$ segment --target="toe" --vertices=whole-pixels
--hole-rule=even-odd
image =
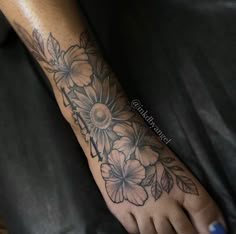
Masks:
[[[141,234],[157,234],[153,221],[153,219],[147,215],[143,216],[140,216],[137,220],[140,233]]]
[[[199,233],[206,234],[210,233],[209,232],[209,225],[217,221],[223,220],[223,218],[218,208],[213,201],[212,201],[202,209],[196,213],[190,214],[191,216],[192,221]]]
[[[129,213],[128,215],[125,215],[121,217],[117,217],[120,221],[121,223],[127,231],[130,234],[138,234],[140,233],[139,230],[137,222],[135,216],[133,214]]]
[[[176,234],[176,232],[175,232],[167,218],[163,218],[161,219],[157,217],[155,218],[153,218],[154,223],[156,230],[158,234]]]
[[[197,234],[197,232],[190,220],[187,216],[183,209],[179,206],[178,207],[178,208],[174,210],[170,213],[169,220],[175,230],[177,234]]]
[[[184,206],[184,207],[187,211],[190,217],[192,222],[196,229],[198,233],[205,234],[209,234],[209,225],[214,222],[218,221],[222,221],[223,226],[224,224],[223,217],[219,209],[215,203],[205,191],[203,191],[197,198],[193,199],[185,199]]]

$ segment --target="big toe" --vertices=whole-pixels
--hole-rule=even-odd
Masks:
[[[185,205],[185,209],[187,210],[189,214],[193,224],[198,232],[198,233],[203,234],[208,234],[210,233],[209,228],[209,226],[213,223],[217,222],[222,223],[223,226],[225,226],[225,223],[222,215],[219,209],[215,203],[209,196],[208,194],[205,195],[202,196],[204,197],[199,198],[199,200],[194,203],[193,200],[191,205],[188,204],[192,201],[188,201],[187,204],[189,205]]]

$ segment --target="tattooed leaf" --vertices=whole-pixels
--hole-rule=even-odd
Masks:
[[[145,173],[146,175],[145,179],[142,181],[142,186],[150,186],[153,182],[154,177],[156,173],[155,168],[154,166],[151,166],[147,167],[145,171],[147,172]]]
[[[36,59],[39,61],[45,61],[43,57],[38,53],[34,51],[31,51],[32,54],[35,58]]]
[[[176,176],[176,181],[177,185],[180,189],[181,190],[186,193],[188,193],[198,195],[198,191],[196,186],[191,179],[185,176]]]
[[[107,77],[109,73],[109,69],[107,64],[105,63],[103,59],[99,58],[98,60],[97,58],[96,69],[96,75],[101,78],[103,78]]]
[[[52,69],[48,67],[44,67],[46,71],[50,73],[54,73],[58,71]]]
[[[87,31],[83,31],[85,32],[81,33],[80,38],[80,46],[84,48],[86,48],[89,40],[88,32]]]
[[[59,57],[61,52],[60,50],[60,46],[58,41],[54,38],[52,34],[50,32],[49,38],[48,36],[47,47],[49,53],[52,57],[54,60],[58,60]]]
[[[33,48],[31,35],[22,27],[18,24],[16,23],[14,23],[16,29],[20,37],[22,38],[25,43],[29,48]]]
[[[160,161],[166,164],[169,164],[173,162],[174,160],[175,162],[175,159],[170,157],[165,157],[167,158],[161,158]]]
[[[157,180],[152,184],[151,189],[151,193],[156,201],[157,200],[160,198],[160,197],[162,193],[162,189],[161,186]]]
[[[86,48],[87,55],[88,54],[96,54],[97,53],[97,49],[93,46],[90,46]]]
[[[162,187],[165,192],[169,193],[173,187],[174,183],[172,176],[168,171],[167,169],[164,169],[161,179],[161,183]]]
[[[160,154],[163,149],[163,146],[156,146],[150,145],[151,149],[156,152]]]
[[[42,53],[44,55],[45,55],[44,48],[44,43],[41,35],[35,28],[32,34],[33,36],[33,38],[34,48],[38,51]]]
[[[178,166],[172,166],[168,168],[173,171],[183,171],[185,170]]]
[[[93,42],[90,37],[88,32],[86,31],[82,33],[80,37],[80,47],[84,48],[88,54],[94,54],[98,51],[97,50],[95,47]]]

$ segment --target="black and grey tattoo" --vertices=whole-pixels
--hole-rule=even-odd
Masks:
[[[111,200],[115,203],[120,203],[125,200],[137,206],[143,206],[150,195],[157,201],[164,192],[170,193],[174,186],[176,186],[185,193],[198,195],[197,187],[192,180],[183,174],[184,169],[179,166],[175,162],[175,158],[162,155],[163,148],[162,144],[157,140],[155,134],[144,124],[135,117],[137,115],[131,108],[123,92],[110,68],[103,60],[87,32],[81,33],[79,43],[71,46],[65,50],[61,48],[60,44],[54,36],[50,33],[45,43],[42,36],[35,28],[31,36],[21,25],[15,23],[16,29],[27,45],[33,55],[43,66],[45,70],[53,75],[53,79],[61,94],[64,102],[64,106],[70,108],[75,122],[80,128],[82,134],[90,149],[90,153],[93,158],[97,157],[100,163],[101,173],[104,180],[107,193]]]

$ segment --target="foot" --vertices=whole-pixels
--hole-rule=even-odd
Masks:
[[[42,61],[47,71],[53,74],[53,78],[57,87],[54,87],[56,96],[62,98],[58,102],[66,119],[71,125],[88,159],[92,173],[110,210],[130,233],[153,234],[171,234],[175,233],[182,234],[209,234],[208,226],[217,221],[224,223],[221,213],[206,191],[194,177],[165,145],[161,144],[149,127],[131,109],[125,95],[116,78],[95,48],[86,32],[80,33],[80,44],[72,45],[64,50],[50,32],[47,42],[47,52],[44,51],[44,42],[38,30],[33,31],[31,39],[22,27],[16,24],[19,34],[28,42],[33,54]],[[98,161],[93,158],[98,158]]]
[[[166,146],[161,145],[157,139],[151,135],[146,135],[142,133],[140,125],[134,123],[131,125],[120,124],[113,129],[120,137],[113,145],[113,149],[105,161],[99,167],[94,164],[94,160],[89,161],[90,167],[94,177],[110,210],[122,224],[129,233],[154,234],[172,234],[176,233],[181,234],[209,234],[209,225],[217,221],[224,224],[223,218],[220,211],[213,200],[197,180]],[[132,135],[135,131],[137,135]]]

